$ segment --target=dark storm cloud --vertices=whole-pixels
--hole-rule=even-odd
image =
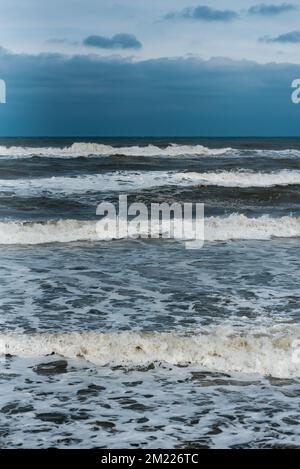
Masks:
[[[172,135],[176,136],[191,135],[296,135],[299,131],[299,108],[291,103],[291,81],[300,75],[300,65],[274,64],[263,65],[248,61],[235,61],[228,59],[213,59],[206,61],[195,58],[166,58],[138,61],[118,58],[102,58],[97,55],[66,56],[61,54],[41,54],[37,55],[13,54],[0,48],[1,77],[7,84],[7,104],[0,107],[0,135],[53,135],[57,136],[70,135],[86,136],[93,135]]]
[[[283,3],[278,5],[274,4],[268,4],[262,3],[251,7],[248,11],[249,15],[275,16],[287,12],[292,11],[297,9],[297,8],[294,4],[288,3]]]
[[[122,34],[117,34],[110,38],[104,36],[96,35],[91,35],[84,39],[83,43],[85,46],[97,48],[108,49],[140,49],[142,46],[141,42],[133,35],[131,34],[120,33]]]
[[[293,31],[291,32],[282,34],[278,36],[274,37],[265,36],[260,39],[261,42],[274,43],[288,44],[289,43],[295,44],[296,43],[300,43],[300,31]]]
[[[182,18],[183,19],[200,20],[210,22],[217,21],[224,22],[228,22],[233,20],[237,18],[238,16],[237,12],[228,9],[224,10],[218,10],[205,5],[201,5],[196,7],[187,7],[180,11],[176,12],[172,12],[168,13],[165,17],[167,19],[178,19]]]

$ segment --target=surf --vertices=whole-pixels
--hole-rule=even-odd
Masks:
[[[13,157],[17,158],[32,157],[45,157],[68,158],[95,156],[111,156],[154,157],[164,156],[168,157],[193,156],[217,156],[225,154],[231,151],[231,148],[210,148],[200,145],[187,145],[171,144],[161,147],[151,144],[143,146],[114,146],[97,143],[92,143],[76,142],[69,146],[61,147],[42,147],[0,146],[0,156],[5,157]]]
[[[168,332],[132,332],[109,333],[93,332],[71,333],[42,333],[32,334],[0,333],[0,354],[24,357],[41,357],[53,354],[59,355],[69,359],[83,359],[99,366],[119,366],[140,368],[152,364],[159,365],[192,366],[212,371],[229,372],[254,373],[282,378],[300,377],[300,327],[278,326],[267,329],[263,328],[246,333],[240,332],[229,326],[221,326],[197,333],[184,335]]]
[[[287,216],[275,218],[265,215],[253,219],[242,214],[232,214],[226,217],[206,217],[204,220],[204,241],[209,242],[213,242],[235,240],[269,240],[273,238],[296,238],[300,237],[300,217]],[[32,245],[52,243],[64,243],[84,241],[95,242],[102,241],[97,232],[96,220],[85,220],[62,219],[58,220],[51,220],[44,222],[30,222],[10,221],[0,222],[0,245]],[[156,229],[159,235],[169,228],[169,221],[165,227],[163,223],[158,223]],[[135,238],[135,233],[131,232],[130,240]],[[148,230],[145,234],[145,240],[148,236]],[[188,233],[185,233],[185,239],[188,239]],[[175,218],[172,223],[177,223]],[[143,235],[140,229],[139,234]]]
[[[186,187],[203,186],[235,187],[244,188],[257,187],[261,188],[266,187],[300,185],[300,170],[284,170],[275,172],[233,171],[200,172],[152,171],[127,171],[126,170],[95,174],[78,175],[72,177],[64,176],[32,178],[6,179],[0,179],[0,193],[12,193],[23,196],[49,193],[50,194],[83,194],[89,191],[95,192],[116,191],[130,191],[157,187],[174,186]]]

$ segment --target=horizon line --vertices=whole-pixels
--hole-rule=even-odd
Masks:
[[[259,136],[256,135],[248,136],[241,135],[237,136],[221,136],[223,135],[215,136],[191,136],[187,135],[183,136],[162,135],[158,136],[153,135],[117,136],[103,136],[89,135],[85,136],[81,135],[78,136],[74,135],[67,135],[63,136],[49,135],[32,136],[27,135],[27,136],[22,135],[20,136],[12,135],[10,136],[0,136],[0,140],[5,139],[71,139],[80,139],[78,138],[87,139],[255,139],[253,138],[260,139],[300,139],[300,135],[298,136],[293,135],[289,136],[273,136],[269,135]]]

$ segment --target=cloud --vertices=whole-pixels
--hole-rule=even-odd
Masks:
[[[291,81],[300,74],[300,65],[282,64],[260,64],[248,61],[236,61],[224,58],[205,60],[197,58],[165,58],[139,61],[112,57],[101,57],[97,54],[69,56],[61,53],[25,54],[16,54],[0,49],[1,78],[6,81],[8,93],[6,106],[0,106],[0,135],[5,136],[15,135],[34,136],[48,135],[61,136],[75,135],[82,136],[98,135],[103,136],[169,135],[180,136],[283,135],[299,135],[299,108],[291,103]]]
[[[278,5],[274,4],[268,4],[263,3],[250,7],[247,14],[252,15],[273,16],[279,15],[286,12],[292,11],[297,9],[297,8],[294,4],[288,3],[283,3]]]
[[[122,34],[117,34],[110,38],[103,36],[97,35],[93,35],[89,36],[83,40],[83,44],[88,47],[100,48],[105,49],[140,49],[142,46],[141,42],[135,36],[131,34],[121,33]]]
[[[78,42],[76,41],[72,41],[66,38],[51,38],[46,41],[46,44],[61,45],[63,44],[68,45],[78,45]]]
[[[274,43],[278,43],[285,44],[291,43],[295,44],[296,43],[300,43],[300,31],[291,31],[293,32],[285,33],[275,37],[265,36],[261,38],[260,37],[260,42]]]
[[[214,9],[207,6],[202,5],[195,7],[187,7],[180,11],[176,12],[172,12],[168,13],[165,17],[167,19],[187,19],[205,21],[210,22],[217,21],[224,22],[228,22],[233,20],[237,18],[238,16],[237,12],[230,10],[220,10]]]
[[[63,38],[50,38],[52,39],[48,39],[46,42],[50,44],[61,44],[70,42],[67,40],[69,39]]]

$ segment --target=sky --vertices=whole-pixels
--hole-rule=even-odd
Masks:
[[[121,0],[0,0],[0,79],[5,79],[7,90],[7,103],[0,106],[0,136],[290,136],[300,136],[300,107],[291,102],[291,82],[300,76],[300,1],[211,0]]]

